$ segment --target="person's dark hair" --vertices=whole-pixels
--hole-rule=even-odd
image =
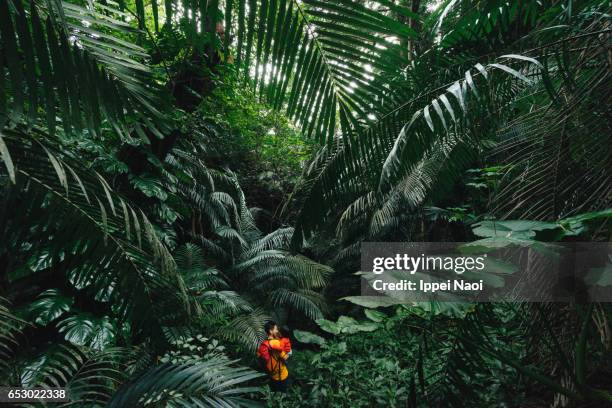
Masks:
[[[285,337],[290,338],[291,336],[291,331],[288,325],[283,325],[280,329],[282,336]]]
[[[270,334],[270,331],[274,328],[272,327],[276,326],[276,322],[272,321],[267,321],[264,326],[264,330],[266,334]]]

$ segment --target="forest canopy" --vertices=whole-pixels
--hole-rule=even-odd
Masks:
[[[101,407],[225,407],[232,406],[339,407],[403,406],[408,407],[603,407],[612,404],[612,307],[604,302],[413,302],[405,305],[360,295],[361,245],[365,242],[474,242],[489,248],[501,241],[535,247],[544,243],[610,242],[612,234],[611,6],[607,0],[540,0],[0,0],[0,386],[67,388],[71,400],[56,406]],[[254,353],[266,336],[263,325],[271,320],[290,327],[294,351],[287,361],[293,384],[286,394],[271,393]],[[612,286],[610,260],[598,277],[601,286]]]

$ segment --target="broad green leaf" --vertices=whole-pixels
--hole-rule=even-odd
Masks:
[[[103,318],[97,319],[94,325],[94,332],[89,342],[89,346],[97,350],[103,350],[107,348],[114,342],[115,336],[115,328],[106,315]]]
[[[587,224],[592,221],[597,220],[612,218],[612,208],[596,212],[591,212],[579,214],[571,217],[565,218],[559,221],[559,224],[564,227],[564,235],[569,236],[578,235],[584,232],[587,228]]]
[[[309,344],[316,344],[320,346],[325,345],[325,339],[322,337],[311,332],[298,330],[293,330],[293,334],[298,341],[302,343]]]
[[[475,224],[473,231],[474,234],[481,237],[500,237],[522,239],[533,239],[538,231],[551,230],[559,228],[559,224],[538,221],[518,220],[510,220],[508,221],[485,221]]]
[[[88,314],[81,313],[83,314],[74,315],[62,320],[58,325],[59,331],[64,334],[64,338],[69,342],[81,346],[89,345],[89,344],[95,332],[94,323],[94,317]]]
[[[371,309],[365,309],[364,312],[366,316],[366,317],[375,322],[378,323],[382,322],[387,316],[386,314],[380,311],[375,310]]]
[[[386,307],[398,304],[399,302],[389,297],[383,296],[350,296],[348,297],[341,298],[341,300],[345,300],[363,307],[370,308]]]
[[[61,316],[70,309],[73,303],[73,299],[62,295],[57,289],[49,289],[39,295],[36,301],[34,301],[30,307],[30,309],[34,314],[36,323],[44,326]]]
[[[332,321],[325,319],[317,319],[315,322],[318,324],[321,329],[325,331],[335,335],[340,334],[341,330],[341,327],[336,323]]]

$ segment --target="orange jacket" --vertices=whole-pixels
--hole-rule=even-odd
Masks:
[[[291,343],[289,338],[285,337],[284,337],[280,339],[281,346],[284,352],[288,354],[289,353],[291,352]]]
[[[274,339],[267,339],[258,347],[257,356],[264,359],[266,362],[266,368],[271,378],[277,381],[284,381],[288,376],[288,370],[285,363],[287,356],[286,348],[291,349],[290,343],[284,342],[282,340]]]

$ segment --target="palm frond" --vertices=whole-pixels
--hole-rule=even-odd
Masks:
[[[224,327],[220,328],[217,334],[221,337],[229,340],[239,342],[250,350],[255,351],[259,344],[264,340],[265,336],[262,330],[264,324],[272,318],[261,309],[258,308],[249,313],[239,315],[233,319]]]
[[[290,240],[293,233],[293,228],[289,227],[285,228],[280,228],[255,241],[251,246],[250,249],[253,253],[258,253],[262,251],[274,249],[285,249],[289,248]]]
[[[350,213],[363,206],[383,205],[391,197],[409,199],[413,205],[421,203],[434,183],[439,181],[437,174],[441,169],[445,169],[445,176],[456,178],[469,162],[469,158],[482,149],[481,131],[494,127],[493,115],[499,104],[504,104],[521,90],[533,83],[530,77],[538,74],[538,61],[531,58],[512,55],[507,55],[500,58],[505,61],[517,61],[529,64],[518,70],[506,64],[495,62],[485,66],[478,64],[464,73],[463,78],[443,87],[444,92],[420,109],[415,109],[419,101],[432,94],[439,93],[438,89],[409,101],[367,130],[363,136],[368,140],[368,148],[359,149],[349,144],[344,144],[329,157],[316,179],[302,205],[292,244],[297,245],[322,223],[329,221],[328,216],[335,213],[323,203],[334,203],[336,207],[351,208]],[[387,219],[388,209],[383,208],[380,214]],[[375,220],[374,228],[379,230],[380,222]],[[478,127],[482,128],[478,134],[471,130]],[[456,159],[449,163],[451,153]]]
[[[310,319],[315,320],[323,317],[323,310],[324,312],[326,303],[324,297],[319,293],[311,290],[303,289],[299,289],[295,291],[289,290],[285,288],[280,288],[275,290],[271,294],[271,301],[275,306],[282,307],[290,307],[302,313]]]
[[[610,45],[610,36],[597,34],[608,24],[603,21],[594,21],[577,39],[569,39],[558,47],[547,48],[548,54],[542,59],[543,71],[534,94],[540,104],[538,108],[514,118],[498,131],[500,143],[490,153],[491,160],[502,165],[508,165],[494,198],[493,213],[503,218],[557,219],[573,215],[579,212],[598,211],[609,207],[612,202],[612,180],[608,170],[612,164],[611,135],[609,103],[610,97],[610,62],[604,50]]]
[[[123,348],[109,348],[103,351],[93,352],[85,351],[70,345],[60,344],[52,347],[36,357],[24,368],[20,380],[21,387],[65,387],[70,396],[70,402],[59,406],[68,406],[75,405],[95,407],[103,407],[109,401],[114,390],[122,382],[126,380],[125,373],[117,366],[117,361],[128,357],[130,351]]]
[[[147,55],[143,49],[121,38],[136,31],[123,21],[125,14],[110,6],[89,1],[85,8],[68,2],[46,2],[11,0],[0,5],[0,14],[2,19],[1,44],[6,53],[6,62],[0,66],[0,78],[4,83],[5,67],[11,80],[8,93],[2,93],[4,111],[0,111],[0,124],[4,125],[7,119],[14,123],[36,124],[40,107],[46,114],[44,120],[51,135],[56,131],[58,115],[65,134],[78,133],[87,130],[93,136],[99,134],[105,119],[125,140],[132,140],[130,127],[134,126],[139,136],[146,138],[143,125],[161,138],[161,131],[167,129],[167,118],[157,108],[164,105],[160,90],[153,80],[150,70],[143,62]]]
[[[304,134],[314,137],[322,143],[332,142],[339,127],[348,135],[370,123],[393,107],[402,91],[401,84],[402,70],[408,62],[399,39],[416,38],[416,32],[389,14],[419,18],[407,8],[382,0],[365,4],[355,1],[338,0],[328,1],[310,0],[303,2],[292,0],[240,0],[225,3],[224,52],[226,56],[231,53],[230,46],[236,47],[236,63],[262,99],[277,109],[284,109],[290,117],[299,124]],[[220,14],[219,2],[210,2],[204,7],[191,7],[193,22],[199,20],[201,33],[212,35],[211,43],[218,42],[214,28]],[[179,0],[165,0],[166,10],[184,6]],[[175,24],[167,13],[166,24]]]
[[[10,377],[11,361],[19,345],[19,338],[22,328],[28,324],[10,311],[10,302],[5,298],[0,295],[0,379],[4,384],[9,382],[4,380]]]
[[[113,397],[107,406],[112,407],[138,407],[153,404],[176,404],[180,405],[224,407],[225,406],[238,407],[247,405],[248,401],[245,397],[251,393],[258,392],[259,388],[245,385],[250,381],[263,375],[247,368],[233,367],[225,359],[215,358],[195,363],[176,364],[166,363],[151,369],[122,387]]]
[[[6,147],[5,154],[10,155],[12,170],[15,175],[15,184],[7,197],[10,214],[6,214],[15,224],[11,224],[1,247],[3,252],[15,250],[23,233],[22,225],[33,225],[29,232],[35,240],[40,233],[47,238],[40,243],[54,254],[51,259],[61,260],[68,279],[78,288],[90,288],[100,301],[113,302],[126,316],[130,316],[141,323],[152,317],[151,310],[173,304],[172,310],[187,312],[183,282],[175,273],[175,263],[165,246],[161,243],[146,215],[113,191],[103,177],[93,171],[82,172],[76,159],[66,155],[62,156],[47,142],[50,136],[33,131],[28,133],[4,130],[1,137]],[[9,204],[25,201],[25,205]],[[66,220],[80,220],[66,224]],[[4,158],[5,166],[10,162]]]

